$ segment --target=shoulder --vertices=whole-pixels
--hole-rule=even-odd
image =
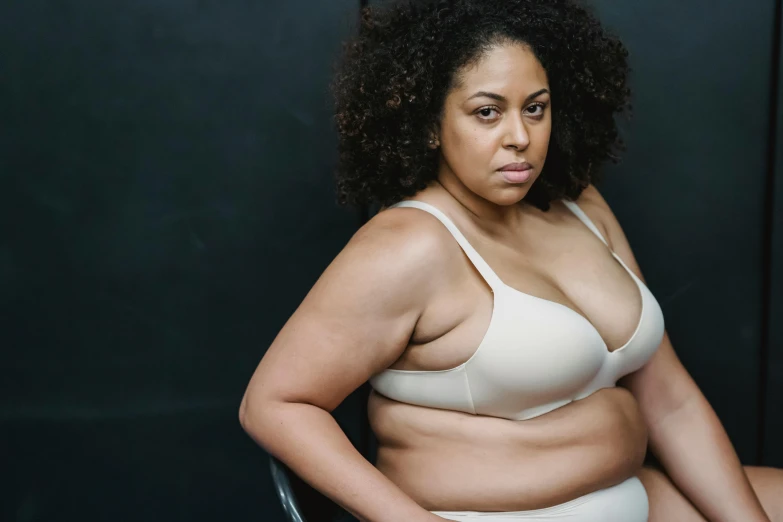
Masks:
[[[592,218],[594,214],[598,218],[606,218],[608,214],[612,213],[608,203],[599,191],[595,185],[590,184],[587,188],[585,188],[576,201],[580,208]]]
[[[589,185],[576,201],[579,206],[597,226],[608,242],[610,247],[636,274],[640,279],[644,280],[637,262],[632,251],[630,244],[619,222],[607,202],[594,185]]]
[[[618,239],[617,234],[620,226],[608,203],[595,186],[591,184],[584,190],[576,201],[577,204],[599,229],[612,247]]]
[[[459,246],[445,227],[433,216],[419,209],[398,207],[381,211],[357,231],[343,250],[334,261],[335,269],[351,270],[368,282],[383,286],[417,287],[422,291],[430,289],[445,277],[455,253],[459,254]]]
[[[404,257],[411,261],[427,261],[431,263],[452,248],[459,248],[457,243],[443,224],[434,216],[424,211],[414,208],[397,207],[381,211],[373,217],[357,231],[351,242],[361,249],[379,249],[385,254],[398,254],[394,257]]]

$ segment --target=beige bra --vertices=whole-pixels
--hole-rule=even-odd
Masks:
[[[394,400],[415,405],[518,420],[530,419],[585,397],[602,388],[614,387],[618,379],[642,367],[655,352],[663,337],[664,321],[660,306],[650,291],[613,251],[613,256],[627,271],[638,286],[642,302],[641,316],[635,331],[627,344],[611,352],[597,330],[587,319],[567,306],[518,291],[503,283],[447,216],[431,204],[410,200],[389,207],[412,207],[428,212],[443,223],[493,291],[494,307],[488,329],[474,354],[464,363],[448,370],[422,371],[387,369],[369,378],[374,391]],[[574,202],[562,201],[607,247],[607,243],[594,224]]]

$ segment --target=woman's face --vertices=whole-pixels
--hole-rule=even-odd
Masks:
[[[547,154],[551,130],[551,103],[546,72],[532,52],[522,44],[508,43],[495,46],[473,65],[464,68],[457,73],[455,86],[447,95],[437,135],[441,153],[438,178],[442,184],[469,191],[488,201],[500,205],[514,204],[524,197],[542,170]],[[523,163],[531,164],[530,170],[523,170]]]

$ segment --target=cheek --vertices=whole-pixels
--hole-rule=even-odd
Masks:
[[[551,126],[541,126],[536,128],[534,132],[530,135],[531,141],[531,147],[540,155],[546,155],[551,138]]]
[[[547,131],[542,133],[539,140],[538,140],[542,149],[545,151],[549,150],[548,149],[551,138],[551,135],[548,129]]]
[[[491,129],[482,127],[480,123],[472,122],[465,122],[459,126],[455,126],[451,143],[454,147],[457,155],[464,157],[469,161],[474,161],[481,158],[485,155],[494,153],[498,145],[498,140],[495,132]]]
[[[498,140],[492,130],[482,126],[478,123],[468,121],[464,121],[456,125],[450,126],[443,136],[446,140],[442,142],[442,154],[450,168],[457,176],[470,186],[474,183],[474,179],[483,177],[492,164],[498,149]]]

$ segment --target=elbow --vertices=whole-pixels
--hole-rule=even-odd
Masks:
[[[258,443],[262,444],[263,435],[269,431],[270,425],[270,414],[275,410],[270,403],[260,398],[245,393],[239,407],[238,416],[239,423],[244,431],[254,440]],[[271,421],[271,425],[274,425],[274,421]]]
[[[264,408],[259,408],[257,401],[252,401],[250,396],[246,393],[243,398],[240,405],[238,415],[239,422],[243,430],[254,439],[256,439],[260,421],[258,413],[264,410]]]
[[[247,394],[245,394],[242,399],[239,408],[238,416],[239,422],[243,429],[247,431],[248,416],[247,409],[248,411],[247,404],[248,400],[247,398]]]
[[[289,423],[293,408],[296,417],[299,404],[271,397],[257,392],[253,393],[248,391],[243,397],[239,407],[238,420],[243,430],[257,443],[266,449],[267,444],[284,436],[285,425]]]

